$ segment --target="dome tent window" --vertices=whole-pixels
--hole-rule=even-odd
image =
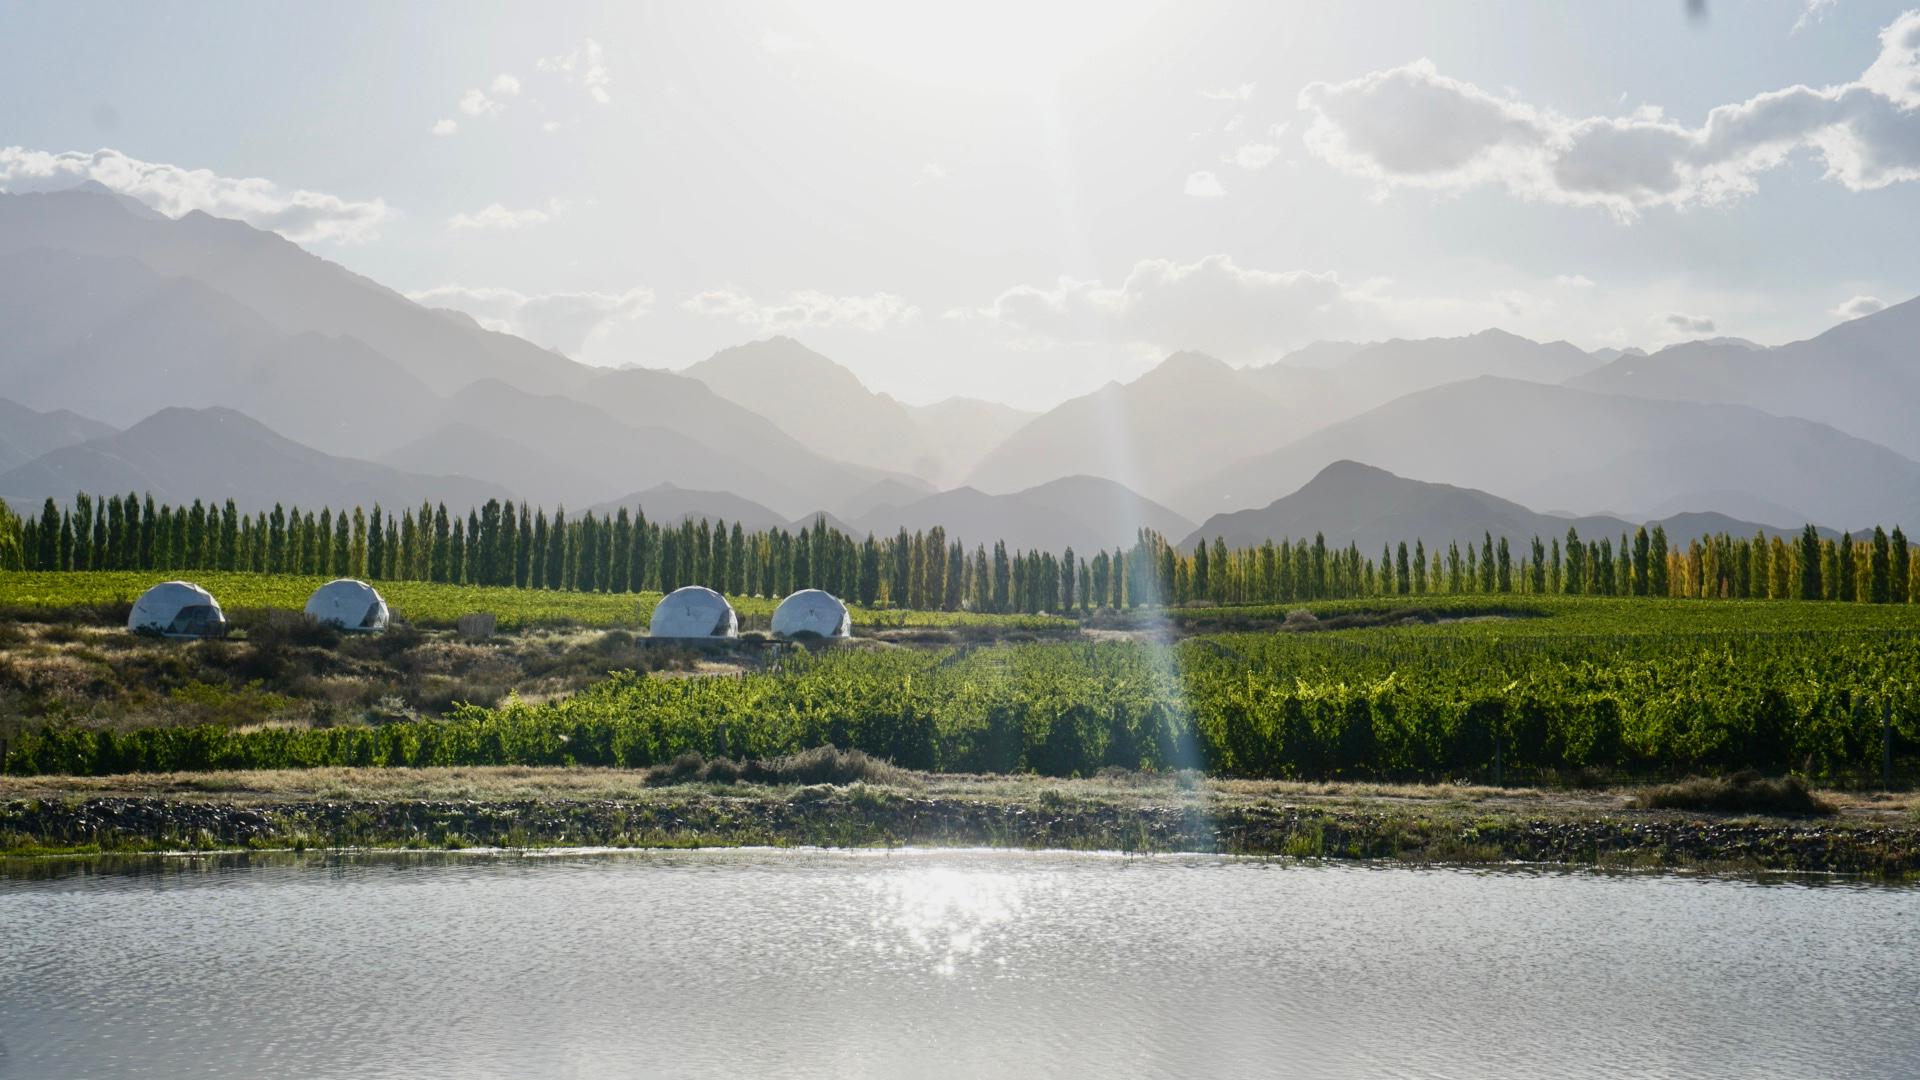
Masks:
[[[667,595],[655,606],[650,620],[649,635],[656,638],[734,638],[738,636],[738,622],[736,614],[729,602],[718,592],[701,586],[685,586]]]
[[[370,584],[354,579],[337,579],[321,586],[311,595],[304,608],[306,616],[318,623],[328,624],[343,630],[374,633],[385,630],[389,624],[390,612],[384,599]]]
[[[196,584],[180,581],[169,581],[152,586],[135,602],[126,625],[131,632],[159,635],[172,638],[201,638],[222,636],[227,628],[224,613],[211,593]]]
[[[841,601],[829,593],[815,588],[794,592],[779,604],[772,617],[771,628],[775,635],[790,639],[803,637],[842,638],[851,637],[851,623],[849,611]]]

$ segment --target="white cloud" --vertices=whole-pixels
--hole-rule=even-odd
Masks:
[[[1874,296],[1858,295],[1832,309],[1832,314],[1843,319],[1855,319],[1881,311],[1888,306],[1886,302]]]
[[[944,183],[949,177],[949,172],[945,167],[936,162],[929,162],[922,165],[918,173],[914,186]]]
[[[351,243],[376,239],[380,224],[395,213],[382,199],[354,200],[302,189],[287,190],[266,179],[225,177],[204,169],[188,169],[169,164],[145,162],[106,148],[92,152],[51,153],[14,146],[0,149],[0,190],[15,192],[57,190],[90,179],[174,217],[196,210],[271,230],[297,242],[327,241]]]
[[[1259,170],[1265,168],[1277,159],[1281,151],[1280,147],[1267,143],[1251,143],[1243,145],[1230,154],[1223,155],[1223,161],[1247,170]]]
[[[1425,60],[1340,83],[1314,82],[1301,91],[1298,105],[1312,117],[1303,139],[1313,153],[1340,170],[1373,180],[1384,190],[1405,187],[1450,191],[1497,183],[1521,198],[1568,205],[1604,207],[1625,221],[1649,207],[1714,204],[1753,192],[1760,175],[1802,152],[1819,156],[1829,179],[1854,192],[1920,179],[1920,11],[1903,14],[1882,32],[1879,56],[1858,81],[1824,88],[1790,87],[1712,109],[1699,127],[1689,127],[1647,107],[1621,117],[1568,118],[1443,75]]]
[[[1363,290],[1346,286],[1335,273],[1279,272],[1239,267],[1229,255],[1215,254],[1187,264],[1164,260],[1140,260],[1118,286],[1063,278],[1052,287],[1020,285],[1001,293],[988,307],[973,314],[1025,334],[1062,342],[1149,343],[1164,349],[1199,348],[1235,359],[1296,345],[1319,336],[1351,330],[1357,309],[1373,303]]]
[[[1577,274],[1562,274],[1556,276],[1552,279],[1554,284],[1561,287],[1585,289],[1594,287],[1595,282],[1583,275]]]
[[[457,213],[448,220],[448,229],[456,231],[467,230],[519,229],[545,224],[564,211],[566,205],[563,201],[554,199],[541,206],[515,210],[496,202],[474,213]]]
[[[1185,181],[1184,193],[1189,196],[1210,199],[1221,198],[1227,193],[1213,171],[1198,171],[1189,175]]]
[[[1708,317],[1681,313],[1670,313],[1665,316],[1664,321],[1668,327],[1685,334],[1698,335],[1711,334],[1715,332],[1716,326],[1714,320]]]
[[[555,133],[559,131],[562,125],[558,121],[552,120],[546,120],[541,125],[542,131],[549,134]]]
[[[545,347],[573,356],[621,323],[639,319],[645,315],[656,298],[650,289],[634,288],[621,293],[577,292],[526,294],[510,289],[448,285],[407,294],[415,303],[465,312],[489,329],[518,335]]]
[[[1827,12],[1836,4],[1837,0],[1804,0],[1804,8],[1792,28],[1792,32],[1797,32],[1815,23],[1823,20]]]
[[[453,118],[441,118],[430,129],[431,133],[437,136],[445,136],[454,134],[458,129],[458,124]]]
[[[1256,87],[1254,82],[1245,82],[1237,86],[1213,89],[1207,89],[1200,91],[1201,96],[1210,100],[1240,102],[1245,102],[1251,98]]]
[[[695,294],[682,301],[679,307],[691,313],[726,318],[767,331],[783,331],[843,327],[872,332],[917,318],[920,310],[892,293],[877,293],[869,295],[836,296],[813,290],[798,290],[779,301],[762,303],[734,285]]]
[[[520,95],[522,87],[520,80],[511,74],[500,73],[490,83],[492,96],[478,87],[471,88],[464,93],[458,103],[458,110],[470,117],[485,117],[496,116],[506,109],[505,102],[499,99]],[[433,133],[440,135],[452,134],[458,127],[452,119],[444,119],[433,127]]]
[[[582,47],[565,54],[540,58],[536,63],[537,70],[558,73],[569,83],[580,86],[593,100],[602,105],[608,104],[611,99],[608,89],[610,76],[604,61],[604,50],[598,42],[590,38],[585,40]]]
[[[471,88],[463,95],[458,104],[459,111],[474,117],[497,115],[505,106],[489,98],[483,91],[477,88]]]

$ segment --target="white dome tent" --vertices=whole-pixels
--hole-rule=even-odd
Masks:
[[[310,597],[304,608],[306,616],[318,623],[329,624],[346,631],[379,632],[387,628],[390,617],[389,608],[381,595],[370,585],[357,579],[337,579],[320,586]]]
[[[738,622],[734,609],[719,592],[700,586],[684,586],[667,595],[655,606],[650,620],[649,633],[651,637],[685,639],[712,638],[737,638]]]
[[[127,630],[138,633],[151,633],[174,638],[220,637],[227,629],[224,614],[217,601],[207,590],[191,582],[167,581],[149,588],[134,604],[127,623]]]
[[[771,628],[775,635],[787,638],[809,636],[825,638],[845,638],[851,636],[851,623],[849,611],[841,601],[829,593],[816,589],[805,589],[791,594],[778,605],[772,617]]]

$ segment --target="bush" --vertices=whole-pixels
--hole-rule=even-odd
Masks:
[[[858,750],[821,747],[780,757],[739,762],[723,757],[708,760],[693,750],[676,756],[671,762],[648,769],[645,782],[653,786],[693,783],[748,783],[809,786],[821,784],[844,785],[859,783],[910,786],[919,782],[915,774]]]
[[[1681,809],[1733,814],[1758,813],[1779,816],[1828,816],[1837,812],[1833,806],[1814,795],[1801,778],[1791,775],[1770,779],[1753,770],[1744,770],[1725,777],[1705,778],[1695,777],[1676,783],[1644,789],[1636,801],[1639,806],[1651,809]]]

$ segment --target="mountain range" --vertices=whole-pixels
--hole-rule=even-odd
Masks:
[[[829,442],[837,458],[878,469],[897,469],[935,484],[962,476],[1007,435],[1032,418],[1033,414],[994,403],[968,399],[952,399],[929,406],[911,406],[867,389],[851,371],[790,337],[776,336],[723,350],[683,370],[683,375],[699,380],[723,398],[763,416],[788,435],[811,446]]]
[[[1813,338],[1770,348],[1732,338],[1678,344],[1648,356],[1624,355],[1573,380],[1572,385],[1591,391],[1663,399],[1744,404],[1773,413],[1814,419],[1884,445],[1908,457],[1920,456],[1920,424],[1914,423],[1914,403],[1920,400],[1920,297],[1838,325]]]
[[[1221,462],[1283,445],[1303,429],[1294,407],[1259,388],[1247,374],[1201,352],[1179,352],[1130,384],[1110,383],[1091,394],[1065,402],[1014,431],[976,466],[967,483],[987,492],[1023,490],[1063,475],[1088,475],[1114,480],[1150,498],[1165,498],[1191,479]]]
[[[232,498],[245,509],[260,510],[274,502],[304,506],[413,506],[425,499],[464,509],[507,494],[502,487],[476,479],[407,473],[381,465],[331,456],[287,439],[241,413],[216,406],[198,410],[168,406],[127,429],[48,451],[30,462],[0,474],[0,497],[30,510],[49,496],[63,501],[79,490],[100,494],[149,493],[158,501],[183,504],[196,499],[219,501]]]
[[[1648,516],[1642,508],[1676,504],[1743,515],[1753,506],[1767,506],[1797,522],[1920,521],[1920,463],[1819,422],[1765,413],[1747,406],[1643,399],[1503,378],[1481,377],[1419,391],[1334,424],[1272,452],[1242,460],[1199,481],[1172,503],[1178,509],[1216,512],[1262,504],[1299,487],[1332,460],[1359,460],[1402,475],[1481,488],[1554,510]]]
[[[1326,466],[1296,491],[1262,507],[1213,516],[1179,544],[1186,549],[1218,537],[1231,547],[1254,547],[1268,539],[1300,539],[1322,533],[1330,545],[1342,548],[1353,542],[1369,557],[1389,543],[1424,541],[1429,551],[1443,550],[1451,542],[1477,543],[1487,536],[1506,539],[1520,551],[1536,536],[1544,542],[1565,536],[1571,527],[1588,540],[1631,534],[1639,527],[1662,526],[1671,542],[1684,545],[1691,540],[1720,533],[1748,537],[1758,534],[1791,538],[1799,528],[1742,521],[1720,513],[1691,513],[1638,522],[1605,515],[1569,517],[1535,512],[1522,505],[1475,489],[1408,479],[1363,463],[1340,459]]]
[[[639,508],[652,520],[728,522],[750,530],[807,526],[824,513],[829,524],[853,535],[890,535],[902,528],[914,533],[938,526],[948,530],[950,539],[988,545],[1001,539],[1014,548],[1062,551],[1070,546],[1080,552],[1132,545],[1143,526],[1173,538],[1192,530],[1193,523],[1107,479],[1068,476],[1024,491],[993,496],[965,487],[922,496],[899,506],[888,502],[849,519],[823,510],[790,520],[765,507],[727,492],[692,490],[666,484],[588,508],[602,515]]]
[[[1128,543],[1142,526],[1176,539],[1219,534],[1238,541],[1321,531],[1357,539],[1412,529],[1530,537],[1546,525],[1590,518],[1601,528],[1659,519],[1678,537],[1693,529],[1920,521],[1920,427],[1907,418],[1920,387],[1920,300],[1894,305],[1804,341],[1771,348],[1731,339],[1593,352],[1490,330],[1460,338],[1316,343],[1274,364],[1243,369],[1199,352],[1178,352],[1131,382],[1115,382],[1037,414],[970,398],[914,406],[868,388],[850,370],[794,339],[778,336],[726,349],[681,370],[589,367],[451,311],[431,309],[261,229],[195,212],[174,219],[90,183],[72,191],[0,196],[0,498],[23,502],[87,491],[151,490],[157,499],[232,498],[244,505],[521,499],[573,508],[649,505],[650,517],[714,517],[763,527],[827,517],[860,532],[944,526],[953,539],[1082,550]]]
[[[29,463],[44,454],[94,438],[114,434],[114,428],[63,409],[42,413],[0,398],[0,472]]]

